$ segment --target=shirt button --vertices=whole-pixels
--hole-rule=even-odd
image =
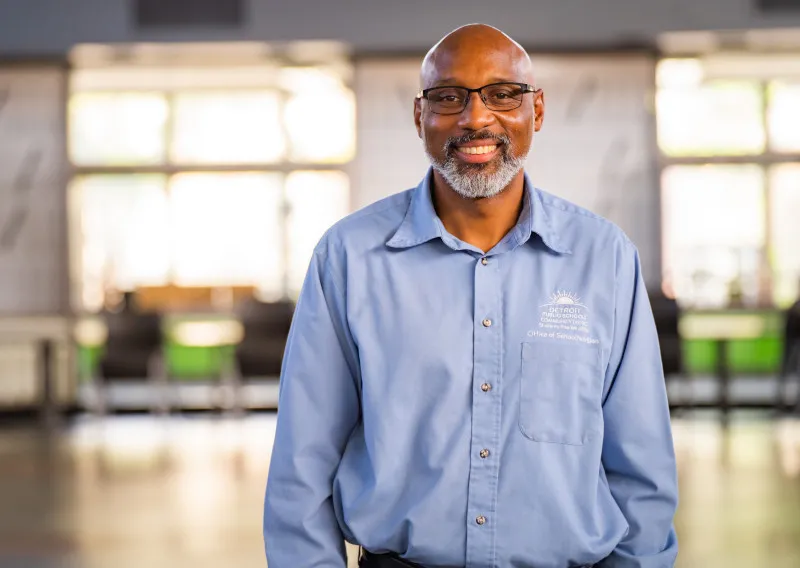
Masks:
[[[481,515],[476,518],[476,523],[479,525],[484,525],[486,522],[486,518],[483,516]]]
[[[489,392],[491,389],[492,388],[490,384],[489,383],[485,383],[481,385],[481,390],[484,392]]]
[[[488,264],[488,259],[484,257],[482,258],[481,259],[481,263],[484,267],[485,266]]]
[[[491,320],[487,318],[482,321],[482,325],[487,328],[491,326],[492,325],[492,321]]]
[[[485,459],[486,458],[490,455],[490,453],[488,449],[482,449],[479,454],[481,458]]]

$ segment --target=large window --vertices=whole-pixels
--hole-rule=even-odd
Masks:
[[[193,298],[202,298],[197,289],[237,289],[267,299],[298,295],[313,247],[326,229],[350,210],[349,179],[344,168],[355,153],[355,104],[345,66],[283,61],[269,64],[186,68],[141,67],[93,67],[75,70],[69,102],[69,155],[75,171],[70,187],[74,287],[76,308],[94,311],[102,307],[110,295],[133,290],[163,309],[170,309],[174,295],[190,289]]]
[[[709,59],[667,59],[659,63],[657,100],[658,140],[662,154],[663,270],[666,284],[683,304],[698,307],[787,305],[800,295],[799,217],[800,213],[800,78],[772,76],[762,71],[770,66],[754,64],[752,57],[738,65],[736,58],[727,57],[724,65]]]

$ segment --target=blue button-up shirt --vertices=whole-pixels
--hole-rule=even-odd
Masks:
[[[526,178],[523,208],[517,224],[493,249],[485,253],[448,233],[432,206],[429,174],[417,188],[388,197],[334,224],[317,246],[297,306],[284,358],[275,441],[266,492],[264,534],[269,568],[342,568],[345,564],[344,539],[377,554],[389,551],[426,566],[482,568],[561,568],[596,564],[603,567],[672,567],[678,550],[672,522],[677,502],[676,471],[667,400],[656,331],[635,247],[615,224],[533,187]]]

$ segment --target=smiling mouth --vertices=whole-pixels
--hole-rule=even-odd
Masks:
[[[497,143],[492,145],[476,146],[456,146],[457,150],[465,154],[474,155],[479,155],[488,154],[495,151],[498,147]]]
[[[454,145],[454,158],[463,164],[468,164],[477,167],[481,167],[490,163],[494,163],[500,155],[501,151],[502,142],[490,139],[485,140],[474,141],[470,144],[460,145]]]

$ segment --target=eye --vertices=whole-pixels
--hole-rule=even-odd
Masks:
[[[464,98],[464,94],[457,89],[447,88],[437,89],[430,92],[429,99],[433,102],[449,104],[461,103]]]
[[[521,90],[509,87],[504,87],[492,91],[490,94],[491,97],[501,100],[508,99],[512,99],[518,96],[520,91]]]

